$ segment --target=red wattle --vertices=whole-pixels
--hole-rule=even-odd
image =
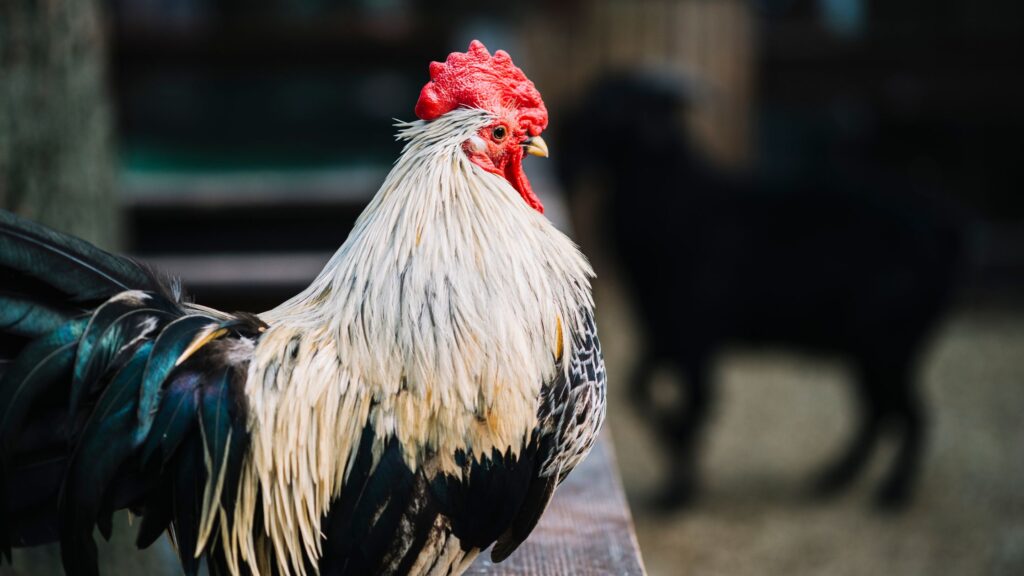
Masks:
[[[493,164],[488,156],[481,154],[474,154],[467,151],[470,161],[486,171],[505,178],[520,194],[524,201],[532,208],[543,214],[544,210],[543,205],[533,191],[531,186],[522,167],[522,157],[513,158],[506,164],[504,172]]]
[[[544,208],[538,197],[534,193],[523,169],[521,159],[517,159],[508,163],[506,167],[506,172],[505,177],[520,194],[530,207],[542,214],[544,213]]]

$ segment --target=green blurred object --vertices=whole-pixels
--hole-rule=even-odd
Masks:
[[[138,518],[133,524],[129,519],[129,513],[121,512],[115,516],[113,534],[109,543],[97,538],[99,553],[99,568],[101,574],[113,576],[130,575],[161,576],[180,576],[181,570],[175,551],[166,537],[160,540],[147,550],[139,552],[134,545],[138,524]],[[0,576],[64,576],[59,545],[55,544],[37,548],[15,550],[13,567],[5,563],[0,569]],[[207,573],[204,567],[202,573]]]

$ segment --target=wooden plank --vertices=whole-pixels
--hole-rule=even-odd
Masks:
[[[646,574],[635,535],[632,520],[617,471],[609,435],[604,433],[590,456],[575,470],[558,490],[538,526],[519,550],[502,564],[492,564],[487,552],[466,572],[466,576],[596,576],[600,575],[629,576],[642,576]]]

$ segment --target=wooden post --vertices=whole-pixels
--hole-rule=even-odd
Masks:
[[[0,207],[109,248],[117,247],[119,237],[118,212],[114,186],[114,157],[111,140],[111,113],[107,98],[104,27],[99,0],[1,0],[0,5]]]
[[[119,242],[119,204],[114,190],[115,158],[112,141],[112,115],[107,96],[105,36],[100,0],[0,0],[0,207],[93,242],[105,248],[115,249]],[[143,555],[134,550],[134,532],[120,514],[112,543],[101,546],[101,567],[104,574],[144,574],[158,576],[181,573],[173,553],[166,543],[160,543]],[[57,545],[15,552],[15,566],[0,566],[0,575],[55,575],[63,573]]]

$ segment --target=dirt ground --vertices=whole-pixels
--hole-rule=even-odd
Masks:
[[[668,515],[651,511],[642,504],[661,475],[659,455],[641,418],[625,403],[625,379],[639,342],[629,309],[617,284],[606,280],[597,284],[600,328],[608,364],[612,398],[609,419],[627,492],[632,503],[640,543],[650,576],[703,575],[777,575],[1024,575],[1024,310],[967,309],[955,313],[937,335],[923,363],[922,377],[931,420],[930,439],[915,500],[909,510],[892,516],[871,509],[871,491],[890,454],[882,450],[863,479],[849,492],[833,501],[819,502],[807,497],[805,487],[814,472],[841,449],[854,424],[851,390],[843,363],[780,352],[728,352],[720,358],[716,371],[718,398],[702,463],[704,490],[698,503],[688,511]]]

